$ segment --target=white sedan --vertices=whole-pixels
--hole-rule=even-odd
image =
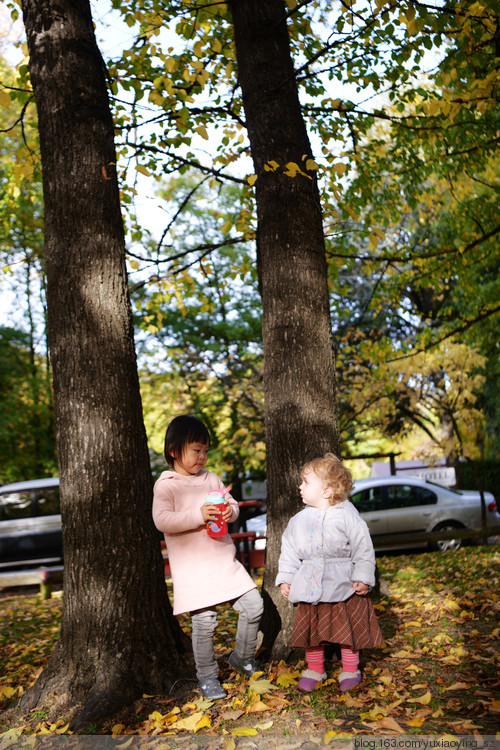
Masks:
[[[390,476],[391,477],[362,479],[355,482],[351,500],[367,524],[377,551],[385,550],[424,547],[440,550],[459,549],[465,541],[459,538],[446,539],[429,543],[424,541],[414,542],[414,535],[424,533],[481,528],[482,513],[480,492],[474,491],[456,491],[421,478]],[[488,492],[484,492],[486,534],[489,527],[500,526],[500,517],[494,496]],[[247,530],[256,532],[258,536],[266,536],[266,514],[251,518],[247,523]]]

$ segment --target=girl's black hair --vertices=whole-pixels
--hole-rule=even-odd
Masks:
[[[210,445],[210,436],[208,430],[202,421],[191,415],[181,415],[173,419],[168,426],[165,437],[164,453],[167,464],[173,468],[174,462],[174,456],[181,457],[185,444],[198,442],[204,445]]]

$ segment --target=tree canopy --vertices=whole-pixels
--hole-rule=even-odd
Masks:
[[[472,434],[454,413],[455,431],[438,434],[443,411],[439,406],[431,415],[437,449],[474,456],[495,453],[498,417],[491,405],[497,399],[496,354],[490,336],[499,312],[498,265],[498,51],[496,10],[494,1],[467,3],[327,3],[322,0],[299,3],[291,0],[284,5],[302,106],[311,138],[322,199],[329,266],[333,328],[342,384],[340,396],[341,440],[354,452],[353,438],[379,428],[385,435],[401,435],[422,421],[410,402],[418,402],[418,387],[410,397],[412,372],[420,372],[422,353],[432,351],[434,365],[429,369],[428,389],[439,370],[450,383],[450,353],[457,344],[469,347],[467,386],[471,393],[469,419],[482,429]],[[170,334],[169,316],[147,322],[143,298],[159,300],[168,286],[183,288],[182,274],[197,274],[215,287],[221,282],[209,257],[226,247],[250,247],[255,238],[256,221],[253,196],[257,179],[249,158],[249,144],[239,85],[229,5],[198,3],[114,2],[101,24],[120,28],[120,41],[106,61],[117,133],[123,206],[128,210],[129,266],[145,329],[164,342]],[[2,76],[3,129],[34,115],[24,64],[14,77]],[[223,194],[217,185],[238,186],[231,213],[214,221],[209,239],[184,232],[186,220],[201,222],[203,192],[210,181],[218,202]],[[36,144],[31,134],[24,140],[19,126],[2,137],[18,140],[5,146],[17,158],[6,166],[11,194],[25,171],[31,192],[37,184]],[[298,179],[305,170],[305,162],[281,164],[271,158],[265,168]],[[255,261],[250,248],[226,267],[243,279]],[[141,206],[144,190],[161,209],[150,219]],[[5,218],[23,214],[3,201]],[[189,189],[181,190],[178,175],[190,175]],[[204,337],[191,332],[191,346],[204,345]],[[373,403],[387,405],[374,417]]]

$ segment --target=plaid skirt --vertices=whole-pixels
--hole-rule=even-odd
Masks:
[[[298,602],[291,639],[291,647],[316,647],[326,643],[334,643],[356,650],[379,646],[384,640],[371,601],[365,596],[354,594],[348,600],[336,603],[325,603],[313,604]]]

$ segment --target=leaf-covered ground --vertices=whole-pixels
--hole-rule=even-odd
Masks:
[[[340,670],[334,652],[327,666],[329,680],[312,694],[303,694],[295,687],[304,664],[266,663],[260,679],[250,681],[238,675],[224,662],[233,645],[236,621],[231,607],[221,607],[216,646],[223,682],[229,695],[226,700],[212,702],[202,699],[194,686],[181,703],[166,696],[147,696],[105,724],[87,731],[102,734],[155,736],[166,735],[227,736],[227,749],[234,747],[233,737],[249,735],[271,738],[291,739],[300,748],[301,738],[319,738],[324,745],[340,735],[495,735],[500,724],[500,546],[469,547],[458,551],[382,557],[378,559],[382,593],[372,595],[385,639],[384,646],[362,654],[363,682],[359,687],[343,695],[338,689],[337,676]],[[33,681],[45,663],[57,636],[62,601],[60,594],[43,603],[37,596],[14,596],[0,601],[1,626],[0,709],[7,708]],[[19,726],[4,720],[0,731],[16,734],[40,734],[67,733],[67,725],[48,711],[35,711],[30,722]],[[181,624],[189,631],[189,618]]]

